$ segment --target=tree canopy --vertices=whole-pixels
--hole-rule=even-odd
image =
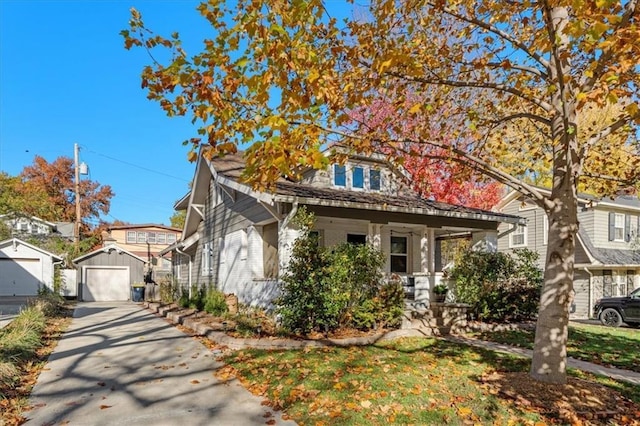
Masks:
[[[327,162],[320,149],[333,141],[359,153],[383,152],[400,163],[406,156],[427,157],[463,167],[466,173],[478,173],[514,188],[537,202],[549,216],[548,251],[531,374],[538,379],[553,382],[566,381],[566,346],[569,310],[573,296],[573,269],[577,228],[577,193],[579,184],[588,180],[590,192],[607,196],[637,183],[640,170],[637,135],[640,113],[637,97],[640,66],[638,0],[543,0],[537,1],[461,0],[457,2],[373,0],[365,7],[354,7],[354,17],[340,21],[331,16],[331,4],[316,0],[240,0],[232,4],[221,0],[208,0],[197,9],[215,30],[198,54],[188,56],[177,33],[166,38],[148,31],[139,12],[133,9],[129,29],[122,32],[126,47],[143,46],[152,54],[155,47],[169,48],[173,56],[166,65],[156,61],[142,71],[142,84],[151,100],[157,101],[168,115],[191,115],[200,135],[186,141],[208,156],[223,155],[247,143],[245,178],[258,187],[265,187],[282,175],[295,177],[299,165],[323,168]],[[528,165],[548,165],[550,196],[527,182]],[[590,126],[582,119],[590,107],[615,109],[602,125]],[[356,120],[353,114],[381,102],[392,107],[394,114],[367,114]]]

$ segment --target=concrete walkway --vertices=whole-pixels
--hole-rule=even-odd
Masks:
[[[296,425],[291,421],[283,421],[280,414],[261,404],[262,400],[246,390],[236,381],[222,382],[214,376],[214,371],[222,365],[215,360],[216,354],[197,341],[134,302],[116,303],[81,303],[77,305],[72,323],[51,355],[32,392],[30,400],[33,409],[24,413],[30,425],[51,425],[58,424],[81,425],[263,425],[267,424]]]
[[[636,372],[603,366],[569,357],[567,361],[568,367],[600,375],[609,377],[616,380],[630,383],[634,385],[640,386],[640,373]],[[500,352],[513,354],[518,356],[532,358],[532,350],[512,346],[493,342],[484,341],[467,337],[455,336],[447,336],[445,340],[470,345]]]

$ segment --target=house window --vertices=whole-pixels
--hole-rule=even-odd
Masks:
[[[407,264],[408,255],[407,248],[408,248],[407,241],[407,237],[391,236],[391,242],[390,269],[392,273],[408,273]]]
[[[625,241],[625,215],[611,212],[609,215],[609,241]]]
[[[360,189],[364,188],[364,169],[361,167],[353,167],[352,172],[352,187],[355,188],[360,188]]]
[[[135,231],[127,231],[126,236],[126,243],[131,244],[135,244],[137,240],[137,236]]]
[[[526,246],[526,227],[523,225],[517,225],[517,228],[511,234],[510,247],[521,247]]]
[[[170,233],[168,234],[167,235],[167,244],[172,244],[176,242],[176,234]]]
[[[164,233],[157,233],[156,236],[157,244],[166,244],[166,234]]]
[[[545,213],[545,215],[543,215],[543,244],[546,245],[548,244],[548,238],[549,224],[548,217]]]
[[[640,217],[636,216],[630,216],[629,225],[629,236],[628,241],[633,241],[637,239],[639,235],[638,232],[639,231]]]
[[[211,263],[212,252],[210,243],[204,243],[202,250],[202,259],[201,257],[202,263],[202,275],[210,275],[212,270],[211,267]]]
[[[612,282],[613,280],[613,287],[612,292],[614,296],[622,297],[627,295],[627,277],[625,271],[613,271]]]
[[[381,174],[380,170],[376,170],[370,169],[369,174],[369,185],[371,190],[380,190],[381,188]]]
[[[20,223],[19,228],[19,230],[23,232],[27,232],[28,230],[28,224],[26,223]]]
[[[147,242],[151,244],[156,244],[156,233],[152,232],[149,232],[147,235]]]
[[[346,166],[337,164],[334,164],[334,184],[335,186],[339,186],[346,187]]]
[[[360,234],[347,234],[347,241],[349,244],[360,245],[365,245],[366,243],[366,235]]]
[[[146,232],[138,232],[137,235],[137,243],[146,243],[147,236]]]

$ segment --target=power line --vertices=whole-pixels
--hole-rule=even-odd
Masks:
[[[87,148],[81,145],[81,148],[86,151],[109,159],[118,162],[147,171],[153,173],[185,182],[191,182],[189,180],[171,175],[166,173],[151,169],[147,168],[122,160],[103,154]]]

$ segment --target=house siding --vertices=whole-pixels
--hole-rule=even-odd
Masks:
[[[522,201],[517,198],[502,209],[502,213],[516,215],[527,219],[526,234],[526,248],[536,252],[540,255],[536,263],[540,268],[544,268],[546,263],[547,245],[544,241],[544,219],[545,213],[543,209],[539,207],[533,207],[528,204],[524,209],[520,208]],[[513,253],[514,248],[510,244],[512,232],[511,233],[512,226],[505,224],[501,224],[498,228],[498,244],[497,242],[498,251],[502,252]],[[519,249],[525,247],[515,247]]]
[[[590,289],[590,276],[585,270],[576,270],[574,274],[574,288],[575,294],[570,316],[573,319],[585,319],[591,317],[590,308],[590,298],[591,294]]]

